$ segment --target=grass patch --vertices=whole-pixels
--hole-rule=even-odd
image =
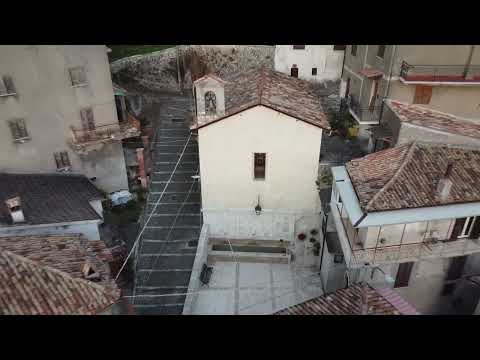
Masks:
[[[135,55],[146,54],[162,50],[176,46],[174,45],[107,45],[112,51],[108,54],[110,62],[126,57]]]

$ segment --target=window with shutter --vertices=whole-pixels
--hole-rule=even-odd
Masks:
[[[342,51],[346,49],[346,45],[334,45],[333,50],[336,51]]]
[[[377,57],[378,57],[382,59],[384,58],[385,51],[386,47],[385,45],[380,45],[378,46]]]
[[[60,152],[56,152],[54,153],[54,157],[56,164],[57,170],[64,170],[71,167],[70,161],[69,160],[68,153],[67,151],[64,151]]]
[[[430,86],[417,85],[415,89],[415,93],[414,97],[413,104],[429,104],[431,99],[432,93],[432,87]]]
[[[264,180],[265,178],[265,170],[266,154],[264,153],[255,153],[254,156],[254,179],[259,180]]]
[[[312,74],[313,76],[317,75],[317,68],[312,68]]]
[[[8,121],[9,125],[14,141],[15,140],[23,140],[29,137],[27,132],[25,123],[24,119],[16,119]]]
[[[69,70],[72,86],[86,85],[87,83],[84,68],[82,67],[76,67],[69,69]]]
[[[95,130],[95,124],[94,120],[93,111],[91,107],[87,107],[89,108],[84,108],[80,111],[83,130],[88,131]]]
[[[291,77],[299,78],[298,77],[298,66],[297,68],[295,64],[291,69]]]
[[[351,54],[352,56],[356,56],[357,52],[357,45],[351,45]]]

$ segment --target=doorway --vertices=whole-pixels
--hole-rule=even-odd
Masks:
[[[413,268],[414,262],[405,262],[407,263],[402,263],[399,265],[394,285],[394,288],[405,287],[407,287],[409,284],[411,273]]]

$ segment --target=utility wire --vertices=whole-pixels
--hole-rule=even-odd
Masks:
[[[180,207],[177,212],[173,222],[172,223],[169,229],[169,231],[166,238],[167,242],[170,238],[171,234],[181,212],[182,211],[185,204],[189,198],[197,179],[193,179],[195,180],[192,182],[187,195],[183,201]],[[151,270],[153,270],[157,262],[160,255],[161,254],[162,254],[164,249],[167,245],[167,243],[165,243],[161,250],[160,250],[155,258],[153,265]],[[145,282],[146,284],[149,281],[152,271],[150,271]],[[196,174],[197,176],[198,174],[198,169],[197,167]]]
[[[137,246],[139,241],[149,222],[160,202],[167,188],[170,183],[181,160],[191,137],[191,133],[190,133],[187,140],[185,144],[182,152],[174,168],[172,173],[169,178],[166,185],[163,190],[156,203],[150,215],[147,220],[144,224],[135,241],[130,252],[121,267],[115,278],[115,282],[117,280],[127,263],[130,257]],[[135,293],[135,286],[134,291]]]

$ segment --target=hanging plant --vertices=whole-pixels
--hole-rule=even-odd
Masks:
[[[298,236],[298,239],[302,241],[305,240],[306,236],[304,233],[300,233]]]
[[[313,243],[317,242],[316,241],[316,239],[314,238],[310,238],[310,242]]]
[[[310,232],[310,234],[314,236],[318,234],[318,230],[316,229],[312,229]]]

